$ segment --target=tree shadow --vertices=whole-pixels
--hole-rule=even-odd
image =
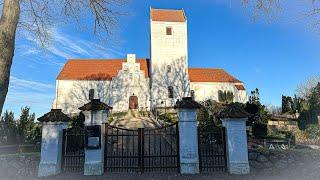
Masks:
[[[152,67],[151,82],[151,86],[152,102],[153,108],[166,107],[172,107],[175,105],[176,101],[181,99],[184,97],[190,96],[190,82],[188,72],[188,66],[185,55],[177,59],[176,59],[170,63],[166,63],[165,65],[159,65],[161,66],[153,65]],[[173,98],[170,97],[170,86],[173,90]],[[162,102],[165,101],[165,103]]]
[[[150,99],[149,78],[145,76],[144,71],[140,69],[140,62],[124,62],[122,70],[119,71],[117,76],[111,78],[106,76],[107,75],[95,74],[91,75],[81,80],[76,80],[68,83],[72,84],[66,84],[70,90],[66,90],[60,89],[64,87],[58,88],[57,98],[54,103],[55,108],[60,108],[66,113],[72,115],[81,112],[77,109],[90,101],[89,96],[89,90],[94,88],[94,98],[99,99],[103,102],[113,107],[113,112],[123,112],[128,111],[129,105],[129,100],[130,96],[138,96],[138,110],[149,110],[150,104]],[[64,82],[57,82],[61,84]],[[126,66],[130,68],[126,68]]]

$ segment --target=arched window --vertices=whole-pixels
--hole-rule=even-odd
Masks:
[[[166,27],[166,35],[172,35],[172,27]]]
[[[173,88],[174,87],[170,86],[168,88],[168,96],[169,98],[173,98],[173,95],[174,91],[173,93]]]
[[[93,100],[94,98],[94,89],[90,89],[89,92],[89,100]]]
[[[171,73],[172,71],[172,69],[170,65],[167,65],[167,73]]]
[[[195,91],[193,90],[191,90],[191,97],[194,101],[195,97]]]

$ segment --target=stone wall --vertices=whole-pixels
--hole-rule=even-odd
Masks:
[[[40,159],[40,153],[27,153],[29,154],[15,155],[6,155],[0,156],[0,179],[8,179],[8,177],[14,177],[18,176],[23,177],[30,176],[34,177],[37,175],[38,171],[38,167]]]

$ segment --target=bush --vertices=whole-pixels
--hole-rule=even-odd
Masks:
[[[273,132],[269,134],[266,138],[269,139],[284,139],[282,140],[287,139],[295,139],[293,133],[289,131],[280,131],[278,132]]]
[[[111,124],[114,120],[113,116],[110,116],[108,119],[108,124]]]
[[[163,114],[162,114],[158,116],[158,119],[163,121],[167,123],[175,123],[176,121],[176,120],[171,114],[167,113]]]
[[[311,124],[313,125],[308,125],[306,130],[305,130],[307,134],[308,138],[313,139],[315,139],[320,138],[320,126],[315,124]]]
[[[71,127],[80,128],[82,128],[83,130],[84,126],[85,117],[84,115],[81,111],[79,114],[80,115],[74,116],[72,117],[71,122]]]
[[[268,134],[267,124],[261,123],[256,123],[258,122],[254,123],[253,122],[252,131],[253,135],[255,138],[259,138],[266,137]]]

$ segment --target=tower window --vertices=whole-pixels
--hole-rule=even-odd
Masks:
[[[170,65],[168,65],[167,68],[167,73],[171,73],[172,70]]]
[[[170,27],[166,27],[166,35],[172,35],[172,28]]]
[[[168,96],[169,98],[173,98],[173,88],[174,87],[170,86],[168,88]]]

